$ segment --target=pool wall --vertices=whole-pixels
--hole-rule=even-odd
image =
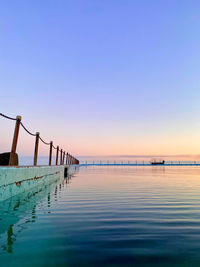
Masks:
[[[76,167],[72,165],[68,166],[63,165],[61,166],[37,166],[15,167],[0,167],[0,201],[2,201],[21,193],[23,193],[35,187],[41,188],[59,179],[64,178],[65,174],[69,175],[73,173]]]

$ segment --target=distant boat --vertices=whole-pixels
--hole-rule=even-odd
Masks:
[[[151,163],[153,165],[164,165],[165,163],[165,161],[163,160],[152,160]]]

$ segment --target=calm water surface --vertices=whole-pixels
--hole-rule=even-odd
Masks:
[[[142,266],[200,266],[200,167],[125,167],[121,166],[107,167],[100,166],[98,167],[82,167],[70,178],[62,180],[37,192],[27,195],[22,195],[0,204],[0,266]]]

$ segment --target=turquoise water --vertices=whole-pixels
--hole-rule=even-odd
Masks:
[[[100,166],[98,167],[82,167],[72,177],[58,181],[38,192],[37,190],[0,203],[0,266],[7,266],[147,266],[200,266],[200,167],[150,167]]]

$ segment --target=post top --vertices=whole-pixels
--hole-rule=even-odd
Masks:
[[[36,132],[36,135],[40,135],[40,132]]]
[[[21,120],[22,118],[22,117],[18,115],[19,116],[16,116],[17,121],[18,120]]]

